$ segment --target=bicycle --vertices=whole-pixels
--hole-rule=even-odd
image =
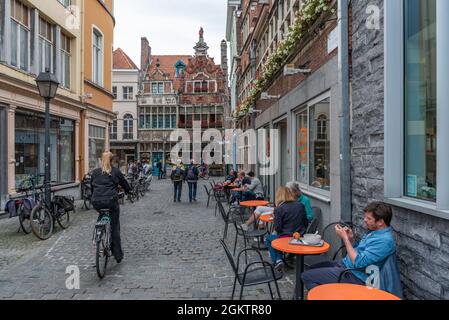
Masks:
[[[75,212],[74,199],[61,196],[55,196],[53,191],[53,197],[49,204],[47,203],[45,197],[39,200],[32,210],[30,218],[31,228],[34,235],[41,240],[46,240],[52,236],[56,221],[62,229],[68,229],[70,222],[70,212]]]
[[[109,258],[112,256],[111,245],[111,224],[110,209],[103,209],[99,211],[100,217],[99,221],[96,224],[94,229],[93,240],[96,247],[96,254],[95,258],[96,262],[96,268],[97,274],[100,279],[104,278],[106,271]]]

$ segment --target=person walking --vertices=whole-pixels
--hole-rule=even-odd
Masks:
[[[173,169],[171,175],[171,180],[173,181],[174,187],[174,202],[181,202],[182,186],[182,185],[185,181],[185,170],[183,165],[181,159],[177,159],[177,164]]]
[[[158,180],[162,179],[163,174],[162,167],[162,163],[160,159],[157,163],[158,175]]]
[[[189,190],[189,202],[192,203],[192,201],[197,202],[196,198],[197,192],[197,183],[199,179],[199,172],[198,168],[194,165],[194,161],[192,159],[189,166],[187,170],[187,179]]]
[[[112,166],[111,162],[113,157],[113,153],[107,151],[102,154],[101,167],[93,170],[92,175],[91,189],[92,193],[92,204],[95,210],[99,211],[103,209],[110,209],[111,225],[111,246],[112,254],[119,264],[123,258],[123,253],[121,244],[120,229],[120,208],[118,200],[118,186],[121,186],[127,194],[131,192],[131,189],[122,172],[117,168]],[[102,217],[100,215],[97,221],[100,221]]]

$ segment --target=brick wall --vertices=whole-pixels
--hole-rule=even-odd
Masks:
[[[383,0],[360,0],[352,2],[353,18],[353,69],[352,150],[352,185],[353,219],[358,232],[363,232],[363,208],[369,202],[375,200],[383,200],[384,196],[384,50],[383,18],[381,21],[381,31],[369,30],[365,27],[367,5],[379,5],[383,16]],[[449,299],[449,221],[430,216],[422,213],[395,207],[392,226],[395,230],[395,234],[397,241],[397,251],[406,298],[411,299]]]

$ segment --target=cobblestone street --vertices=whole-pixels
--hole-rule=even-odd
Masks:
[[[64,231],[58,228],[53,236],[47,241],[40,241],[32,234],[28,235],[18,232],[19,223],[17,218],[0,220],[0,299],[230,299],[234,279],[231,267],[219,242],[223,234],[224,223],[219,215],[214,215],[215,202],[211,200],[211,206],[206,207],[207,200],[202,181],[198,187],[198,203],[188,204],[187,185],[183,186],[183,203],[172,203],[172,185],[169,180],[153,181],[150,192],[137,203],[133,204],[127,201],[121,208],[121,231],[123,248],[125,256],[122,263],[117,265],[114,259],[109,263],[106,277],[102,281],[98,278],[95,270],[94,247],[91,240],[93,227],[97,216],[94,211],[83,211],[79,202],[77,211],[73,216],[70,228]],[[66,288],[66,267],[76,265],[80,270],[80,290],[70,290]],[[293,293],[294,270],[287,270],[285,276],[279,283],[283,299],[289,299]],[[270,299],[268,286],[264,285],[245,288],[244,299]],[[227,240],[228,246],[232,248],[235,234],[231,224]],[[268,252],[262,253],[269,262]]]

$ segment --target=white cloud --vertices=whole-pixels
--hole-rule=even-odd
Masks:
[[[220,63],[220,45],[225,36],[227,4],[227,0],[125,0],[115,0],[115,6],[114,11],[116,22],[114,41],[114,48],[122,48],[133,60],[136,64],[140,66],[140,37],[148,37],[153,54],[194,54],[193,48],[198,40],[198,30],[203,27],[205,40],[210,48],[209,55],[215,58],[215,63]]]

